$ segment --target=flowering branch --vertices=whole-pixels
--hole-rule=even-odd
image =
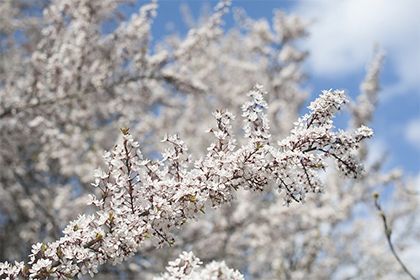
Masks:
[[[168,136],[163,140],[170,145],[162,155],[164,159],[153,161],[145,158],[128,130],[122,129],[123,142],[103,156],[108,170],[96,170],[94,186],[102,192],[100,197],[91,196],[91,203],[99,209],[92,215],[81,215],[64,229],[64,236],[55,242],[33,244],[29,263],[0,264],[0,277],[35,279],[74,277],[87,273],[92,275],[97,272],[100,265],[110,262],[117,264],[135,254],[146,239],[153,238],[160,245],[165,243],[172,245],[174,240],[170,233],[172,229],[180,227],[210,205],[216,207],[233,199],[234,191],[243,188],[255,191],[262,191],[269,187],[278,186],[279,190],[285,192],[284,198],[287,205],[294,201],[303,202],[307,193],[319,193],[323,189],[316,171],[326,168],[326,159],[334,158],[345,175],[356,177],[363,171],[352,156],[360,141],[372,135],[372,130],[363,126],[352,133],[333,130],[332,118],[347,100],[343,91],[324,91],[320,97],[309,105],[310,113],[300,118],[296,123],[291,135],[276,145],[270,144],[271,135],[266,113],[267,105],[263,98],[265,91],[258,85],[249,93],[250,101],[243,105],[244,129],[247,140],[243,145],[238,145],[231,126],[232,114],[225,111],[215,111],[217,127],[209,130],[216,139],[209,147],[207,155],[194,162],[185,143],[176,135]]]

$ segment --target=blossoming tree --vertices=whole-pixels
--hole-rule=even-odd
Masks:
[[[18,1],[0,2],[0,129],[0,196],[0,257],[0,277],[12,279],[74,278],[97,273],[102,277],[177,279],[243,279],[242,275],[255,279],[285,279],[365,277],[398,277],[405,272],[388,251],[371,195],[390,182],[402,185],[393,192],[392,199],[397,205],[389,219],[400,223],[398,235],[407,237],[402,245],[409,246],[418,239],[415,218],[418,202],[415,196],[408,194],[410,187],[396,171],[382,173],[380,162],[368,163],[369,150],[364,141],[373,134],[367,126],[372,118],[379,88],[378,79],[382,56],[379,52],[371,63],[357,100],[351,101],[339,90],[324,92],[309,105],[309,112],[299,119],[299,111],[307,96],[300,86],[303,76],[299,66],[307,55],[295,47],[295,41],[306,36],[305,23],[298,18],[276,11],[271,24],[266,19],[252,20],[241,10],[234,11],[237,26],[225,31],[221,26],[223,17],[229,10],[229,1],[219,2],[213,13],[184,37],[172,35],[152,45],[150,28],[157,9],[157,2],[144,5],[128,19],[119,13],[120,5],[128,5],[130,1],[92,0]],[[349,102],[350,122],[348,131],[334,129],[333,116]],[[117,25],[112,31],[102,29],[107,21]],[[372,227],[372,217],[379,223]]]

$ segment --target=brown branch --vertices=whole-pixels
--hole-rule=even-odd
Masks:
[[[330,155],[334,158],[339,162],[346,166],[353,174],[357,174],[357,171],[355,167],[349,164],[349,163],[342,159],[334,153],[327,150],[321,149],[317,149],[320,151],[328,155]]]
[[[132,172],[131,169],[130,154],[127,147],[127,139],[126,141],[125,139],[123,143],[126,157],[125,161],[125,165],[127,169],[128,178],[128,182],[129,186],[128,190],[130,201],[130,206],[133,214],[135,214],[134,199],[134,188],[132,182],[132,178],[131,180],[130,176]],[[123,132],[123,134],[126,134],[124,131]],[[128,130],[127,128],[127,132],[128,134]]]

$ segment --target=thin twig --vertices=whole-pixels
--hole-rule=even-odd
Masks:
[[[392,230],[390,226],[388,225],[387,218],[379,202],[379,196],[378,192],[373,194],[375,206],[376,207],[383,222],[385,234],[389,247],[392,253],[404,271],[411,279],[416,280],[418,279],[410,272],[406,266],[402,261],[398,255],[391,240]]]

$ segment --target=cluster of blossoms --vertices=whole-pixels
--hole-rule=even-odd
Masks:
[[[174,261],[170,262],[166,269],[168,271],[160,277],[155,277],[154,280],[177,280],[181,279],[188,280],[210,280],[214,279],[227,280],[243,280],[244,278],[242,274],[239,271],[231,269],[223,262],[216,262],[214,261],[208,264],[204,267],[201,267],[202,262],[191,252],[182,252],[178,258]]]
[[[379,76],[383,60],[384,60],[384,54],[382,51],[378,51],[375,55],[367,71],[366,76],[364,80],[360,86],[360,89],[363,94],[359,95],[356,103],[351,107],[354,118],[353,121],[353,126],[357,127],[368,121],[371,121],[377,102],[378,98],[377,94],[380,88],[379,81]]]
[[[271,187],[285,192],[284,198],[286,203],[303,202],[307,193],[321,191],[321,186],[317,174],[317,170],[325,168],[327,158],[334,158],[345,175],[357,176],[361,170],[350,156],[362,140],[372,135],[372,131],[364,126],[353,133],[337,132],[333,131],[332,118],[347,99],[342,91],[326,91],[308,107],[311,112],[298,120],[290,136],[276,145],[270,143],[269,125],[265,114],[267,105],[263,99],[263,89],[257,85],[249,94],[251,101],[243,105],[244,127],[247,142],[240,145],[236,143],[230,123],[233,114],[220,111],[215,113],[217,127],[210,130],[216,139],[209,148],[206,156],[193,161],[184,142],[176,135],[165,137],[164,141],[170,146],[162,155],[162,160],[150,160],[145,158],[139,148],[139,143],[135,141],[126,128],[122,129],[123,142],[104,155],[107,170],[96,170],[94,186],[100,190],[101,195],[91,197],[91,203],[98,208],[96,214],[79,216],[64,229],[64,236],[54,242],[33,244],[29,262],[24,265],[19,262],[18,267],[4,265],[2,275],[13,279],[19,276],[30,279],[44,279],[50,277],[73,277],[87,273],[92,275],[98,271],[98,266],[107,262],[119,263],[136,253],[145,240],[152,238],[160,245],[165,243],[172,245],[174,241],[170,229],[179,228],[189,220],[204,212],[208,205],[216,207],[232,200],[235,190],[242,189],[261,191]]]

